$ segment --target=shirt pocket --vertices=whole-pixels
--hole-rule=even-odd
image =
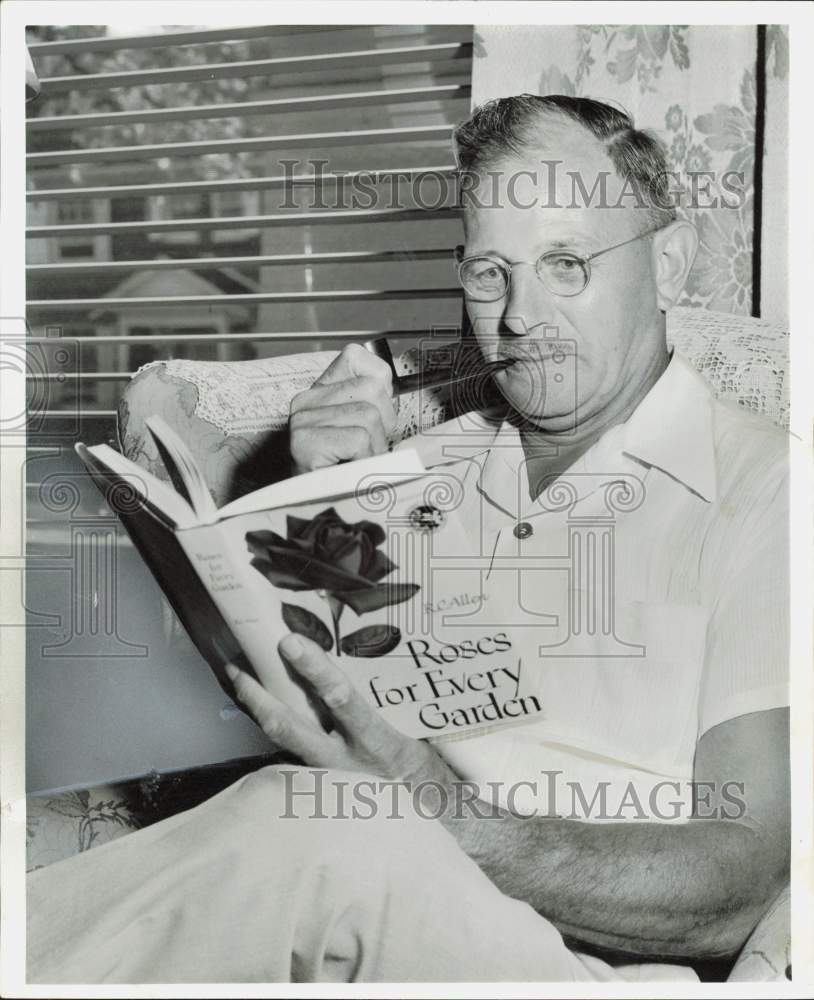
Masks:
[[[709,611],[704,606],[616,601],[612,634],[571,636],[558,646],[540,649],[540,690],[547,737],[659,773],[684,773],[692,765],[697,727],[698,693],[703,668]]]

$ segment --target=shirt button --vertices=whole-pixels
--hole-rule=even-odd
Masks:
[[[521,540],[528,538],[533,534],[533,529],[531,525],[526,522],[520,522],[513,528],[513,533],[515,537]]]

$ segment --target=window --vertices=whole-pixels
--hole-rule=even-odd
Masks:
[[[128,369],[134,372],[144,365],[157,360],[171,360],[176,353],[173,349],[173,337],[179,334],[203,338],[196,345],[196,360],[219,360],[218,344],[213,338],[219,331],[215,326],[191,326],[173,327],[160,325],[158,326],[133,326],[128,329],[128,335],[136,337],[148,335],[153,336],[158,335],[166,338],[166,344],[158,350],[150,344],[133,344],[128,347]]]
[[[212,193],[212,214],[221,217],[250,217],[260,215],[260,197],[258,191],[223,191]],[[248,230],[238,230],[220,229],[213,232],[212,237],[214,243],[224,243],[250,236],[260,237],[260,228]]]
[[[60,237],[57,241],[57,252],[60,259],[68,261],[75,260],[91,260],[103,255],[98,237],[76,235]],[[80,200],[78,201],[61,201],[56,203],[56,220],[58,225],[70,226],[92,224],[97,221],[97,213],[93,200]]]
[[[194,193],[190,194],[164,195],[151,200],[152,204],[151,218],[159,222],[189,219],[199,219],[209,215],[209,199],[206,194]],[[149,237],[153,245],[157,247],[164,245],[173,246],[188,246],[192,249],[201,242],[201,231],[194,227],[189,230],[181,231],[154,231]]]
[[[226,28],[173,29],[131,39],[105,35],[105,28],[30,28],[28,43],[43,90],[29,111],[28,136],[31,219],[46,204],[53,213],[29,235],[48,244],[49,257],[30,273],[28,322],[37,337],[52,323],[84,323],[90,330],[84,342],[98,341],[97,360],[105,386],[83,386],[82,401],[94,397],[101,402],[84,416],[98,428],[86,440],[111,438],[116,398],[136,364],[171,355],[195,358],[261,356],[340,346],[357,331],[392,332],[396,348],[433,327],[460,323],[461,303],[450,252],[460,240],[460,221],[453,198],[428,208],[420,203],[422,177],[451,177],[450,129],[469,109],[472,41],[471,26],[374,25],[245,26]],[[147,342],[125,345],[122,341],[135,326],[161,331]],[[123,89],[106,77],[119,72],[139,74],[136,84]],[[258,67],[256,75],[246,75],[246,61]],[[206,339],[218,329],[218,345]]]

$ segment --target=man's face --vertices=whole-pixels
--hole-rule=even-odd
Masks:
[[[583,257],[628,239],[647,228],[647,220],[630,195],[615,207],[624,186],[598,142],[577,125],[559,128],[546,151],[504,161],[490,170],[500,170],[499,178],[489,181],[489,200],[481,192],[480,201],[497,207],[467,207],[465,211],[465,255],[492,254],[513,265],[509,291],[501,300],[489,303],[467,300],[467,309],[483,354],[487,360],[509,356],[520,360],[495,378],[502,392],[514,409],[536,425],[551,431],[565,430],[576,425],[602,427],[604,417],[624,407],[625,400],[636,398],[665,347],[651,259],[651,242],[647,237],[615,250],[590,263],[591,278],[585,290],[572,298],[553,295],[538,278],[533,264],[541,254],[554,249],[568,249]],[[602,171],[606,174],[607,206],[598,205],[598,192],[589,202],[569,174],[578,171],[588,194]],[[558,160],[554,186],[550,186],[550,170],[541,160]],[[551,327],[557,328],[561,346],[551,339]],[[520,175],[532,170],[534,179]]]

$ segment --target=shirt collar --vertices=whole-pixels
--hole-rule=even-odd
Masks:
[[[716,499],[717,491],[713,420],[713,399],[709,387],[701,375],[682,357],[674,352],[666,370],[645,397],[624,426],[622,451],[638,461],[658,469],[711,503]]]
[[[613,464],[613,455],[658,469],[707,501],[714,501],[716,494],[716,476],[711,393],[705,381],[685,359],[674,352],[665,370],[626,423],[613,427],[566,471],[573,473],[598,468],[597,461],[604,466],[603,471],[624,471],[625,466],[619,463]],[[518,430],[506,420],[496,433],[488,452],[479,457],[481,469],[477,488],[493,503],[514,518],[538,507],[529,498],[523,448]]]

